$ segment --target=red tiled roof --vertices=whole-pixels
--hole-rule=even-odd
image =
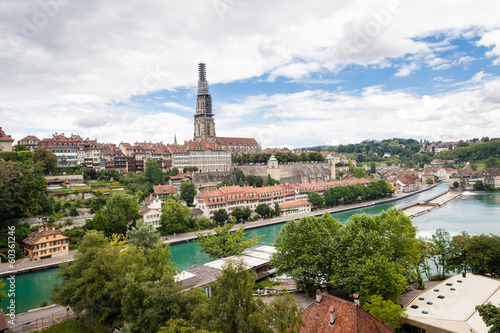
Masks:
[[[226,146],[260,146],[257,141],[253,138],[245,138],[225,137],[217,137],[216,139],[219,144]]]
[[[158,195],[163,194],[176,194],[177,192],[177,191],[173,185],[160,185],[156,186],[153,186],[154,190],[154,193]]]
[[[32,135],[29,135],[24,138],[20,140],[19,141],[19,142],[24,141],[40,141],[37,137]]]
[[[13,139],[4,132],[0,126],[0,141],[8,141],[12,142],[15,140]]]
[[[185,144],[186,150],[204,150],[208,149],[215,150],[223,150],[223,148],[216,143],[215,142],[197,141],[186,141]]]
[[[393,331],[368,313],[359,306],[353,303],[328,294],[322,294],[321,302],[318,304],[314,302],[305,309],[301,316],[306,326],[301,328],[300,332],[305,333],[345,333],[349,332],[360,333],[389,333]],[[329,325],[330,321],[330,309],[332,306],[335,311],[335,321],[332,327]]]
[[[185,145],[168,145],[167,147],[170,153],[174,154],[175,153],[188,153]]]
[[[305,200],[300,200],[296,202],[290,202],[279,205],[280,210],[281,209],[285,209],[299,207],[301,206],[312,205],[309,201]]]
[[[482,175],[500,176],[500,169],[496,167],[492,167],[490,168],[485,168],[481,171]]]
[[[67,239],[69,239],[69,237],[62,235],[60,230],[54,230],[46,228],[42,231],[35,231],[28,235],[22,242],[26,244],[31,245],[35,243],[40,239],[44,237],[55,235],[60,235]]]

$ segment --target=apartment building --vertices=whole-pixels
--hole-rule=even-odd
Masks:
[[[191,166],[196,166],[200,172],[212,172],[229,171],[231,167],[231,152],[228,150],[223,148],[214,142],[192,141],[185,141],[184,145],[167,145],[167,149],[171,154],[171,168],[177,167],[181,171],[184,167]]]
[[[73,167],[79,164],[79,160],[78,153],[79,152],[78,141],[69,137],[69,138],[64,135],[64,133],[60,134],[56,133],[50,138],[46,138],[42,139],[39,143],[39,148],[44,148],[50,151],[57,156],[57,167]]]
[[[30,234],[23,240],[24,246],[24,254],[33,260],[49,258],[69,254],[69,237],[62,235],[60,230],[56,230],[42,227],[44,225],[40,225],[39,230]]]
[[[263,203],[268,205],[274,209],[275,204],[282,205],[288,210],[289,203],[301,202],[297,209],[308,209],[305,202],[309,192],[315,192],[321,194],[329,188],[336,186],[361,184],[365,185],[373,181],[372,179],[352,179],[347,180],[319,183],[287,184],[256,188],[249,186],[228,186],[222,187],[217,190],[202,192],[195,196],[194,205],[203,212],[203,215],[211,219],[216,211],[220,209],[224,209],[230,213],[237,207],[245,208],[249,207],[254,213],[257,206]]]
[[[32,135],[29,135],[18,141],[18,145],[23,145],[27,147],[28,147],[29,150],[32,151],[36,150],[40,141],[36,136]]]

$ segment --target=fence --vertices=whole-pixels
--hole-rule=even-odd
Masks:
[[[36,318],[32,320],[28,323],[21,324],[11,328],[6,333],[13,332],[11,333],[39,332],[47,329],[63,321],[74,318],[75,314],[71,311],[60,311],[62,312],[53,313],[49,315]]]

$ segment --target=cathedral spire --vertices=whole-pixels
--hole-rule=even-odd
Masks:
[[[213,142],[216,140],[215,125],[212,110],[212,99],[210,93],[209,95],[208,83],[206,79],[206,63],[199,63],[198,66],[199,77],[197,95],[197,101],[194,125],[194,141],[209,141]]]

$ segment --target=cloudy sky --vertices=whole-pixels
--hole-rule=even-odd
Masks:
[[[173,141],[174,132],[180,142],[192,138],[198,62],[205,61],[214,107],[217,135],[254,137],[265,147],[295,147],[326,144],[355,143],[363,140],[399,137],[420,139],[445,140],[500,136],[500,1],[438,1],[366,0],[362,1],[288,0],[150,0],[134,1],[2,0],[0,4],[0,126],[17,141],[30,133],[42,139],[56,132],[94,138],[102,142]]]

